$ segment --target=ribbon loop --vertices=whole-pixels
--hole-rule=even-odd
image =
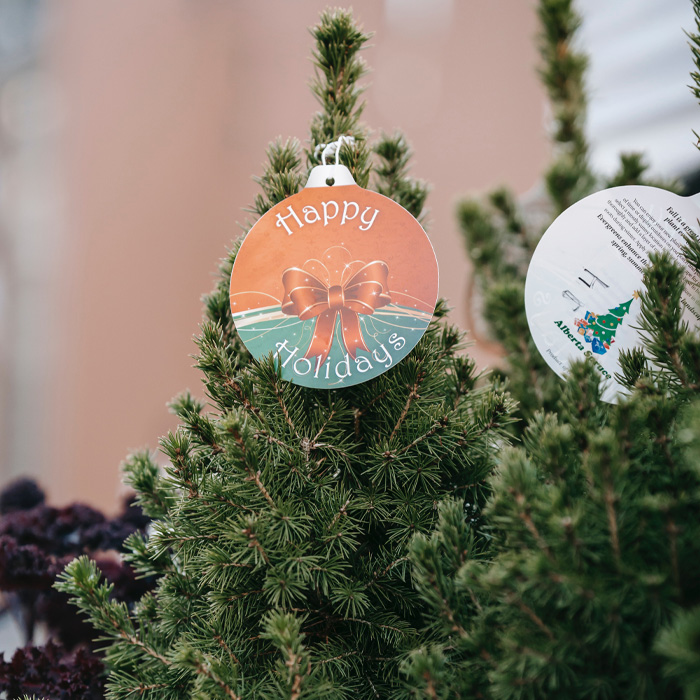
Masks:
[[[340,285],[335,285],[328,288],[328,302],[330,310],[341,310],[344,306],[344,298],[343,287]]]
[[[320,279],[313,273],[302,268],[288,268],[282,275],[284,290],[281,311],[287,315],[296,316],[301,320],[316,319],[311,341],[305,354],[306,358],[320,356],[322,365],[331,351],[337,320],[340,315],[340,339],[348,354],[355,360],[358,349],[368,351],[362,335],[359,314],[372,315],[376,309],[392,303],[388,287],[388,265],[382,261],[375,261],[365,264],[359,260],[350,264],[363,266],[344,283],[331,285]]]

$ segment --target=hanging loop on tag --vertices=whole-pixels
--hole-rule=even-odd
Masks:
[[[339,162],[340,150],[343,143],[352,146],[356,143],[353,136],[340,135],[338,139],[327,144],[318,144],[314,151],[315,158],[321,157],[322,165],[313,168],[305,187],[320,187],[336,185],[352,185],[356,184],[352,175],[348,168]],[[326,158],[335,155],[335,164],[327,165]]]
[[[318,159],[320,151],[322,163],[325,167],[327,165],[326,160],[327,157],[335,155],[335,166],[339,165],[339,157],[340,149],[343,143],[352,146],[355,144],[355,138],[347,135],[340,135],[338,139],[327,144],[318,144],[314,151],[314,156]]]

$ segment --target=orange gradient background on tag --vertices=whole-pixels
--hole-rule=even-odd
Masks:
[[[242,244],[235,261],[231,282],[231,306],[234,313],[280,304],[284,294],[282,278],[284,271],[291,267],[301,267],[308,260],[318,258],[330,247],[339,246],[348,250],[352,259],[368,263],[377,260],[386,262],[389,269],[388,285],[392,303],[430,313],[434,310],[438,289],[438,268],[432,245],[419,223],[409,212],[389,198],[355,185],[307,188],[277,204],[254,225]],[[341,225],[344,201],[358,203],[359,215]],[[338,205],[338,214],[324,226],[322,203],[332,201]],[[300,228],[292,215],[284,220],[293,232],[289,234],[283,225],[277,226],[277,214],[287,218],[290,205],[304,225]],[[376,208],[379,212],[369,230],[360,230],[361,218],[367,207],[372,209],[365,215],[368,220]],[[312,206],[322,219],[311,224],[305,223],[302,208]]]

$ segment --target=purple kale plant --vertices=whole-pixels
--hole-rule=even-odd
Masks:
[[[68,596],[52,586],[67,563],[79,555],[88,554],[96,563],[106,580],[114,586],[113,597],[130,606],[155,585],[153,579],[137,578],[133,570],[120,556],[124,540],[133,533],[146,530],[149,520],[131,499],[125,502],[123,512],[113,519],[86,505],[76,504],[57,509],[46,504],[44,493],[33,480],[19,479],[0,492],[0,617],[11,616],[20,627],[26,646],[16,650],[8,662],[0,652],[0,695],[9,698],[20,698],[27,694],[51,700],[92,700],[104,697],[104,666],[94,647],[94,631],[68,602]],[[35,646],[38,627],[46,629],[48,641],[44,646]]]

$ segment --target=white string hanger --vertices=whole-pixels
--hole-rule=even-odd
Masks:
[[[334,141],[332,141],[327,144],[318,144],[315,148],[314,153],[314,157],[318,159],[320,151],[322,163],[326,167],[326,158],[335,155],[335,166],[339,165],[339,155],[341,146],[345,143],[350,146],[355,146],[355,139],[353,136],[345,135],[341,135]]]
[[[356,141],[354,137],[347,135],[340,135],[337,139],[326,144],[318,144],[313,151],[315,159],[321,158],[322,164],[313,168],[309,176],[306,187],[315,187],[356,184],[349,169],[344,165],[340,163],[340,149],[343,144],[354,146]],[[335,155],[335,163],[328,165],[327,159]]]

